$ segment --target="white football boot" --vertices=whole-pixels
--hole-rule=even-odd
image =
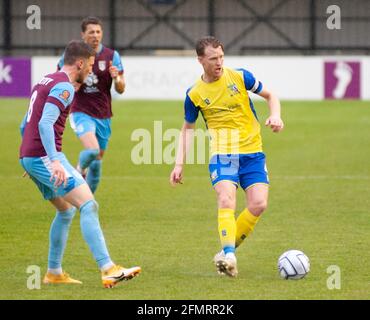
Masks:
[[[225,254],[223,250],[220,251],[220,252],[215,255],[213,260],[216,266],[216,267],[218,274],[223,275],[227,275],[231,277],[236,277],[238,273],[237,266],[237,260],[235,254]]]

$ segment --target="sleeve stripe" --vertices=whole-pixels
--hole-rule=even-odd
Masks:
[[[252,92],[254,92],[258,89],[259,85],[260,84],[258,80],[256,79],[254,84],[252,88],[251,89]]]
[[[51,96],[48,96],[47,101],[46,99],[46,103],[51,103],[57,106],[61,111],[62,113],[65,109],[65,108],[62,102],[56,98]]]

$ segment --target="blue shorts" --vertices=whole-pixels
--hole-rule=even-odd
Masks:
[[[106,150],[111,133],[111,119],[109,118],[105,119],[101,119],[95,118],[91,116],[81,112],[75,112],[70,114],[70,124],[76,135],[79,137],[83,135],[88,132],[92,132],[96,135],[99,145],[100,149]]]
[[[214,187],[218,182],[226,180],[230,181],[238,187],[238,183],[244,190],[255,184],[269,184],[268,175],[264,153],[258,152],[259,153],[245,154],[230,154],[226,155],[218,154],[213,156],[210,161],[209,166],[210,177],[213,185]]]
[[[35,183],[43,195],[44,199],[49,200],[53,199],[57,197],[62,197],[75,188],[84,183],[86,183],[82,176],[72,166],[68,161],[63,153],[58,152],[58,158],[60,161],[66,172],[67,178],[68,178],[66,186],[62,185],[58,187],[54,187],[54,181],[50,181],[51,175],[50,160],[47,156],[41,157],[25,157],[19,160],[21,164],[30,177]]]

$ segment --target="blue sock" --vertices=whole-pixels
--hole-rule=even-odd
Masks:
[[[56,269],[61,268],[62,261],[65,248],[68,237],[69,230],[71,223],[76,211],[76,207],[72,207],[64,212],[57,211],[56,215],[51,225],[49,236],[50,243],[49,246],[48,269]]]
[[[94,160],[90,164],[86,180],[93,194],[96,190],[100,181],[101,174],[102,170],[102,160]]]
[[[89,200],[83,204],[80,208],[80,223],[83,236],[89,247],[99,267],[100,268],[112,262],[110,258],[103,234],[100,225],[98,217],[98,203],[94,200]]]
[[[99,149],[86,149],[82,151],[81,150],[79,157],[79,164],[81,169],[85,169],[90,166],[91,162],[94,161],[99,154]]]
[[[229,253],[235,253],[235,247],[227,246],[226,245],[223,249],[223,250],[225,254],[225,255]]]

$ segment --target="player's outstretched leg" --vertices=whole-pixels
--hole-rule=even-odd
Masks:
[[[265,210],[267,206],[268,194],[268,185],[264,183],[258,183],[247,188],[245,192],[248,205],[248,207],[244,209],[238,217],[236,223],[237,227],[235,244],[238,248],[248,236],[252,233],[262,214]]]
[[[101,174],[102,170],[102,160],[96,160],[92,161],[89,167],[86,180],[93,194],[96,190],[100,181]]]
[[[236,240],[235,242],[236,248],[240,246],[244,240],[245,239],[252,233],[260,217],[261,216],[256,216],[251,213],[248,209],[249,208],[245,208],[240,214],[237,219],[236,224],[237,225]]]
[[[67,273],[63,272],[62,267],[62,260],[68,237],[69,230],[71,223],[76,211],[76,207],[71,207],[64,211],[57,211],[56,215],[51,225],[49,236],[50,243],[49,247],[48,266],[48,270],[43,280],[43,284],[80,284],[83,283],[70,277]]]
[[[80,207],[81,219],[80,221],[82,233],[86,242],[87,242],[92,253],[99,266],[102,273],[102,281],[105,288],[110,288],[122,281],[131,279],[140,273],[141,269],[140,267],[126,268],[114,264],[111,259],[108,252],[103,233],[101,229],[98,217],[98,203],[94,200],[89,200]]]

